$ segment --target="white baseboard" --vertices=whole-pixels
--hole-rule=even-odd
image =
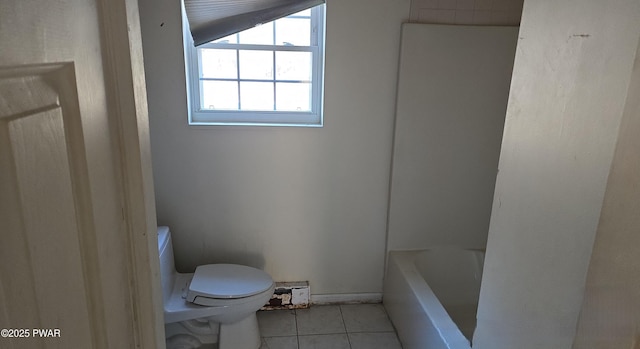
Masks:
[[[370,303],[382,303],[382,293],[355,293],[353,294],[311,294],[311,303],[320,305],[327,304],[347,304]]]

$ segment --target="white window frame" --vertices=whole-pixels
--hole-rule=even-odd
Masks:
[[[312,34],[310,46],[257,45],[218,43],[207,43],[195,48],[189,30],[185,31],[185,53],[187,80],[187,89],[189,109],[189,125],[274,126],[323,127],[324,51],[325,4],[311,8],[311,30]],[[200,88],[201,76],[201,69],[199,55],[199,48],[246,49],[280,51],[299,51],[312,53],[312,73],[311,111],[298,112],[292,111],[263,111],[221,110],[201,109],[201,103],[202,93]]]

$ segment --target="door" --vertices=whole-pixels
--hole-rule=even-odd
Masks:
[[[32,1],[0,1],[0,312],[0,348],[155,348],[164,346],[162,338],[161,295],[157,278],[157,252],[155,240],[155,219],[148,147],[146,104],[138,22],[137,3],[132,0],[36,0]]]

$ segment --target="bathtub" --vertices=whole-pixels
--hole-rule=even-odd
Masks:
[[[395,327],[404,349],[470,349],[472,336],[476,323],[476,315],[484,258],[484,251],[480,250],[456,248],[435,248],[426,250],[412,251],[391,251],[389,254],[383,292],[383,303],[391,320]]]

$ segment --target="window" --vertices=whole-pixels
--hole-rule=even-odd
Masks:
[[[324,5],[320,5],[199,46],[195,49],[191,44],[187,50],[190,103],[189,124],[194,125],[275,125],[298,126],[322,126],[323,49],[324,39]]]

